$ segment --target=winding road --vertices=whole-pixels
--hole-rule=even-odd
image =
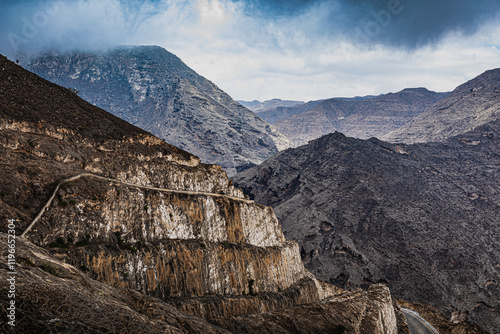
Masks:
[[[20,236],[24,238],[29,231],[34,225],[41,217],[46,210],[51,204],[55,197],[61,185],[65,183],[71,182],[83,177],[88,177],[95,178],[101,180],[125,185],[126,186],[157,191],[168,193],[180,194],[195,195],[207,196],[230,199],[234,201],[242,202],[246,203],[255,204],[253,200],[227,195],[207,192],[180,190],[161,188],[144,185],[135,184],[94,174],[88,173],[81,173],[79,174],[61,181],[57,184],[56,188],[52,194],[50,198],[37,215]]]
[[[402,310],[406,318],[409,328],[411,334],[439,334],[437,330],[424,319],[420,317],[418,313],[408,309],[402,308]]]

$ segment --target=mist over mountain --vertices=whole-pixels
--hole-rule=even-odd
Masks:
[[[263,120],[235,101],[211,82],[199,75],[183,63],[179,58],[160,47],[150,46],[122,47],[102,52],[71,52],[65,53],[51,52],[27,59],[24,64],[26,68],[55,83],[78,90],[80,96],[97,106],[104,108],[121,118],[160,137],[170,143],[199,156],[203,162],[221,165],[229,174],[260,163],[280,150],[290,146],[288,139]]]

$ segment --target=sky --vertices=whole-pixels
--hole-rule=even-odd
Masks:
[[[158,45],[177,55],[189,66],[238,100],[265,100],[276,98],[307,101],[335,97],[347,97],[380,94],[399,91],[405,88],[422,87],[437,91],[448,91],[489,69],[500,67],[500,1],[492,0],[223,0],[0,0],[0,52],[13,60],[20,53],[31,55],[50,48],[65,51],[78,49],[83,51],[104,50],[117,45]]]

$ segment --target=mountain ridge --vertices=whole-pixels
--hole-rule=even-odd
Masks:
[[[432,92],[424,88],[408,88],[399,92],[361,98],[333,98],[322,101],[310,109],[300,113],[295,113],[273,123],[281,132],[291,138],[295,146],[299,146],[328,133],[338,131],[357,138],[366,139],[373,137],[379,137],[401,126],[414,118],[428,107],[443,98],[446,93],[440,93]]]
[[[500,68],[489,70],[459,86],[446,97],[400,128],[382,137],[383,140],[394,142],[416,143],[420,142],[443,141],[454,136],[470,131],[476,127],[494,120],[500,118]]]
[[[305,266],[318,277],[343,288],[354,289],[376,282],[387,284],[395,296],[409,301],[435,305],[449,317],[453,311],[494,333],[498,333],[500,308],[500,286],[495,278],[500,274],[500,227],[497,220],[500,215],[500,198],[497,190],[500,186],[500,119],[483,125],[474,130],[452,138],[443,143],[432,143],[408,145],[387,143],[374,138],[364,140],[348,137],[338,132],[324,136],[300,147],[281,152],[260,165],[238,174],[234,179],[236,184],[257,202],[273,207],[282,224],[285,236],[299,243]]]
[[[23,61],[23,66],[49,80],[66,87],[76,89],[83,98],[183,149],[187,150],[200,157],[203,162],[219,164],[230,174],[261,162],[266,158],[282,149],[289,147],[289,140],[266,122],[235,101],[211,82],[200,76],[177,57],[164,49],[156,46],[127,46],[117,48],[101,53],[70,52],[62,54],[52,51]]]

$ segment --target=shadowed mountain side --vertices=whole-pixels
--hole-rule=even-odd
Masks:
[[[234,181],[258,202],[272,206],[281,222],[286,237],[298,242],[301,248],[301,256],[307,268],[320,278],[345,288],[365,287],[376,282],[386,282],[397,297],[412,301],[433,304],[448,315],[457,310],[492,333],[500,333],[500,286],[497,278],[500,273],[500,192],[500,121],[494,121],[443,143],[407,145],[390,144],[376,139],[363,140],[346,137],[339,133],[327,135],[304,146],[282,152],[258,166],[237,175]]]

